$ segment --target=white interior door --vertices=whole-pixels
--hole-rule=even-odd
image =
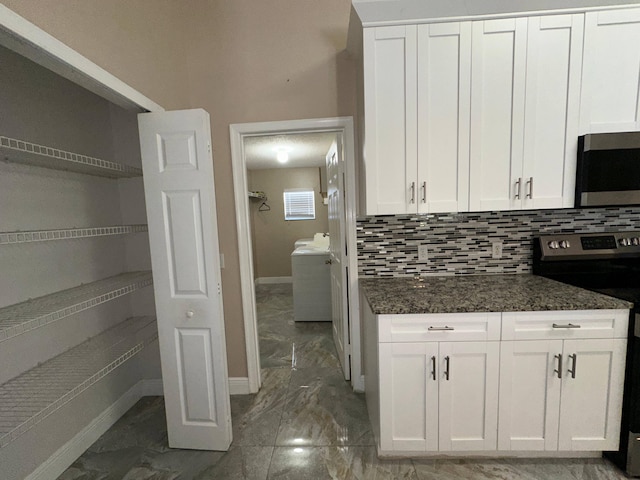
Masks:
[[[346,217],[344,187],[345,179],[344,157],[342,151],[342,143],[340,139],[333,143],[326,156],[328,187],[328,209],[330,240],[330,268],[332,308],[332,324],[334,341],[346,381],[350,379],[350,352],[348,302],[347,290],[348,280],[347,244],[346,231]]]
[[[210,450],[227,450],[232,438],[225,339],[220,279],[219,256],[209,116],[206,111],[200,109],[138,115],[153,275],[169,441],[170,447]]]

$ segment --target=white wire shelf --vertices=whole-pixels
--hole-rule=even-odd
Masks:
[[[150,271],[125,273],[23,302],[0,309],[0,342],[59,320],[131,293],[152,284],[152,275]]]
[[[98,227],[46,230],[5,232],[0,232],[0,245],[16,244],[59,240],[63,240],[130,234],[148,231],[148,226],[140,224],[138,225],[129,225]]]
[[[142,169],[76,153],[58,149],[0,135],[0,154],[4,160],[19,163],[33,165],[46,168],[73,172],[110,178],[125,178],[142,176]]]
[[[7,382],[0,386],[0,449],[12,442],[28,430],[82,393],[108,374],[138,353],[146,346],[157,339],[157,328],[154,317],[134,317],[123,322]]]

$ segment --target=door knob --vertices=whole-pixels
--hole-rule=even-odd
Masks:
[[[192,318],[194,315],[195,314],[194,311],[190,310],[189,309],[186,313],[186,317],[188,318]]]

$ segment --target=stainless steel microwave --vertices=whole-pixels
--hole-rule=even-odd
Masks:
[[[626,132],[622,133],[588,134],[578,138],[578,147],[575,207],[640,205],[640,132]]]

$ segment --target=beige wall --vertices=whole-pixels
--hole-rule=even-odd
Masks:
[[[316,232],[328,232],[328,217],[327,206],[323,204],[320,189],[319,168],[311,168],[263,169],[251,171],[249,189],[263,191],[268,198],[269,211],[259,211],[260,201],[252,200],[250,205],[253,249],[254,253],[254,274],[255,278],[270,277],[291,276],[291,254],[296,240],[313,237]],[[316,220],[285,221],[284,216],[283,191],[288,188],[309,188],[315,191]]]
[[[354,66],[345,51],[351,0],[233,0],[26,0],[2,0],[3,3],[166,108],[202,107],[211,114],[214,152],[214,166],[221,252],[225,255],[225,268],[222,273],[223,295],[230,376],[247,376],[246,360],[229,136],[229,125],[233,123],[342,116],[355,114]]]

